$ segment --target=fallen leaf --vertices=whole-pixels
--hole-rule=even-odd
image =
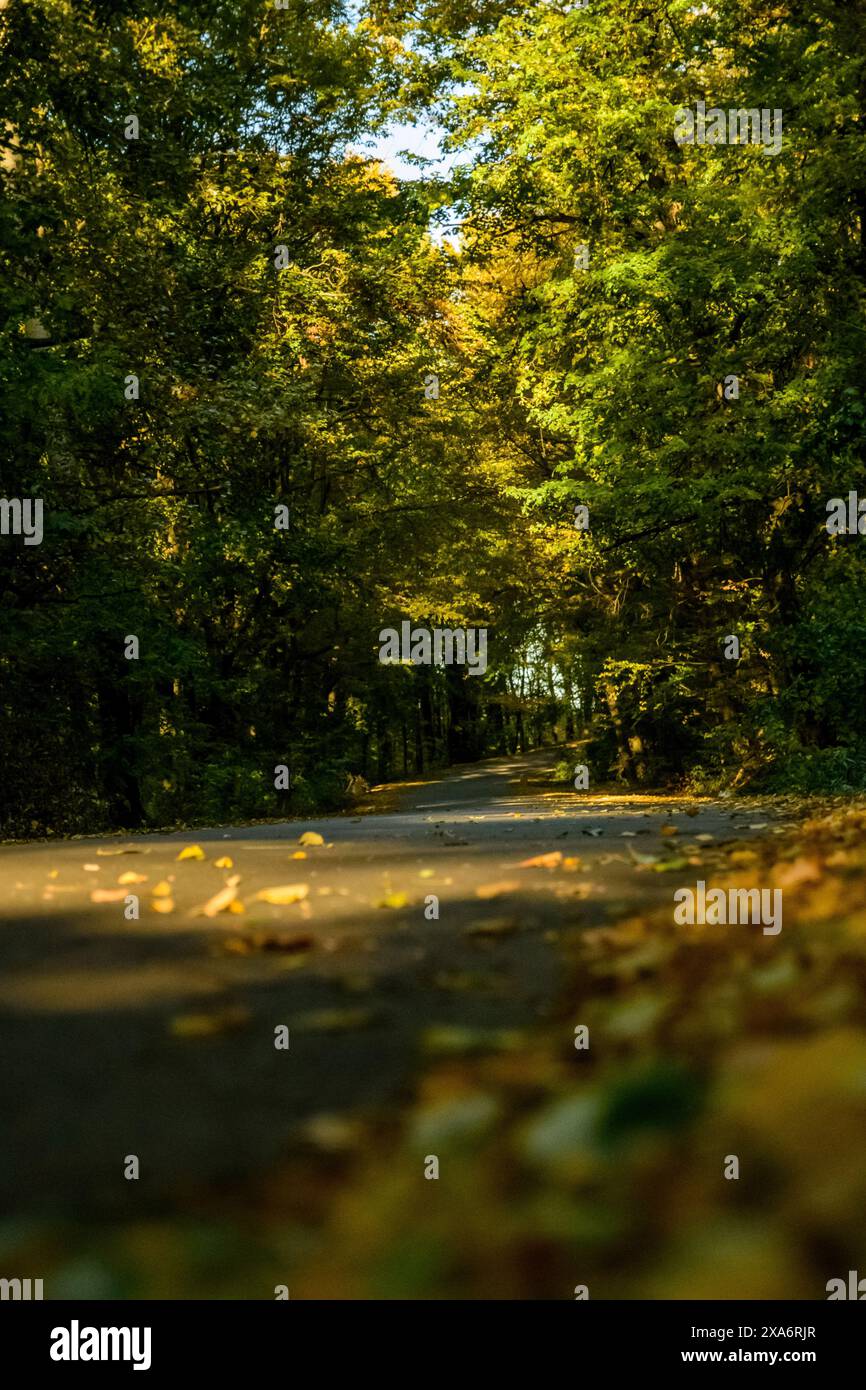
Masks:
[[[222,856],[214,861],[214,867],[218,869],[230,869],[234,867],[232,858],[228,856]]]
[[[161,880],[151,891],[153,896],[157,898],[162,897],[167,897],[171,896],[172,890],[171,884],[165,880]]]
[[[302,846],[321,846],[325,843],[323,836],[317,832],[311,831],[307,831],[302,833],[298,840],[298,844]]]
[[[300,850],[293,853],[290,857],[294,860],[303,860],[308,857],[306,851]]]
[[[311,1117],[298,1127],[298,1135],[306,1143],[324,1152],[333,1153],[345,1153],[358,1145],[363,1133],[360,1121],[350,1119],[338,1114],[321,1113]]]
[[[488,900],[504,894],[520,891],[522,886],[521,881],[503,880],[479,886],[476,890],[476,895],[479,899]]]
[[[517,867],[523,868],[532,867],[538,867],[553,868],[558,866],[562,862],[563,856],[561,851],[558,850],[532,857],[519,863]]]
[[[183,848],[177,856],[177,861],[192,860],[204,860],[206,857],[204,850],[198,845],[193,845]]]
[[[409,905],[409,898],[405,893],[397,892],[393,892],[388,894],[373,905],[378,908],[401,909]]]
[[[148,875],[137,874],[131,871],[127,871],[119,876],[117,880],[118,884],[133,884],[147,882]]]
[[[776,866],[773,871],[774,886],[784,889],[792,889],[805,884],[821,882],[822,874],[820,862],[815,858],[801,857],[793,861]]]
[[[486,937],[496,937],[510,934],[517,930],[517,923],[507,918],[482,919],[471,923],[465,929],[467,935]]]
[[[174,909],[175,905],[174,900],[170,897],[161,897],[151,901],[150,906],[152,911],[163,914],[171,913]]]
[[[661,827],[660,834],[664,837],[672,837],[679,834],[679,829],[676,825],[666,824]]]
[[[173,1036],[184,1038],[194,1038],[212,1036],[246,1027],[250,1020],[250,1013],[248,1009],[238,1006],[232,1006],[210,1014],[190,1014],[174,1016],[170,1023],[170,1031]]]
[[[426,1029],[422,1037],[422,1046],[427,1053],[450,1055],[494,1051],[516,1051],[525,1043],[525,1035],[514,1030],[482,1028],[473,1028],[457,1025],[435,1025]]]
[[[309,888],[307,884],[292,884],[290,885],[281,885],[263,889],[255,894],[255,900],[275,905],[289,905],[300,901],[308,896]]]
[[[84,871],[91,872],[96,872],[100,871],[100,866],[95,864],[85,864],[83,867]]]
[[[659,856],[637,852],[630,845],[628,848],[630,856],[636,864],[643,866],[655,866],[659,861]]]
[[[759,856],[755,851],[746,849],[741,849],[730,852],[729,857],[729,863],[733,866],[745,866],[753,864],[757,862]]]
[[[204,916],[210,918],[227,909],[235,899],[237,895],[237,888],[233,885],[229,885],[212,896],[205,904],[193,910],[192,916]]]
[[[367,1027],[374,1021],[376,1016],[372,1010],[361,1008],[351,1009],[326,1009],[303,1014],[292,1022],[292,1030],[300,1032],[326,1032],[330,1033],[351,1031]]]
[[[127,895],[125,889],[101,889],[99,890],[93,890],[90,895],[90,901],[94,903],[103,903],[123,901]]]

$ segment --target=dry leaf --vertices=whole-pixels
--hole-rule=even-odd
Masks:
[[[133,884],[147,882],[148,875],[137,874],[132,871],[127,871],[119,876],[117,880],[118,884]]]
[[[324,840],[322,835],[317,832],[311,831],[306,831],[298,838],[298,844],[302,846],[320,846],[324,845]]]
[[[521,862],[518,867],[522,868],[533,867],[555,868],[562,862],[563,857],[562,852],[557,850],[530,858]]]
[[[90,901],[94,903],[105,903],[123,901],[127,895],[125,889],[102,889],[100,890],[93,890],[90,895]]]
[[[299,902],[307,896],[309,891],[308,884],[292,884],[290,885],[281,885],[263,889],[256,893],[254,900],[276,905],[288,905]]]
[[[170,897],[173,891],[170,883],[165,880],[161,880],[151,891],[153,896],[157,898],[162,897]]]
[[[300,1032],[340,1032],[351,1031],[369,1026],[376,1018],[372,1010],[356,1008],[354,1009],[327,1009],[304,1014],[294,1020],[291,1028]]]
[[[520,881],[504,880],[479,886],[476,890],[476,896],[481,899],[486,900],[492,899],[498,896],[518,891],[523,887]]]
[[[214,861],[214,867],[221,869],[229,869],[233,868],[233,860],[228,856],[222,856]]]
[[[405,893],[397,892],[393,892],[388,894],[383,898],[377,901],[374,905],[379,908],[396,909],[401,909],[409,905],[409,898]]]
[[[198,845],[193,845],[183,848],[177,856],[177,861],[192,860],[204,860],[206,857],[204,850]]]
[[[161,897],[151,901],[150,906],[152,911],[162,914],[167,914],[173,912],[175,905],[174,900],[170,897]]]
[[[190,1014],[174,1016],[170,1024],[170,1031],[173,1036],[184,1038],[207,1037],[235,1030],[246,1026],[250,1020],[250,1013],[248,1009],[238,1006],[232,1006],[210,1014]]]
[[[465,930],[467,935],[486,937],[496,937],[510,934],[517,930],[517,923],[507,918],[483,919],[470,923]]]
[[[237,896],[236,886],[229,885],[218,892],[199,908],[194,909],[192,915],[197,916],[213,917],[227,909]]]
[[[822,875],[821,864],[816,858],[801,857],[792,862],[779,864],[773,871],[773,882],[776,887],[789,890],[807,884],[820,882]]]

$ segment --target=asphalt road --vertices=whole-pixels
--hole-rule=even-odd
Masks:
[[[686,802],[627,796],[604,798],[545,785],[542,773],[563,755],[542,753],[465,767],[403,794],[399,813],[133,837],[44,842],[0,848],[0,1118],[0,1212],[96,1218],[171,1210],[200,1184],[240,1185],[278,1162],[304,1126],[358,1107],[397,1107],[411,1094],[430,1030],[533,1028],[562,1005],[568,941],[573,932],[672,898],[673,887],[703,876],[699,867],[658,874],[639,858],[662,859],[751,834],[730,803]],[[243,913],[195,914],[232,876]],[[306,897],[280,906],[256,899],[261,889],[305,885]],[[126,920],[123,902],[90,899],[119,889],[140,894],[140,920]],[[122,1177],[127,1154],[139,1158],[139,1182]],[[527,858],[560,853],[554,866],[521,867]],[[289,1049],[275,1048],[275,1027],[289,1027]],[[316,831],[325,843],[299,849],[304,831]],[[180,850],[196,844],[206,858],[177,860]],[[425,917],[425,899],[439,899],[438,921]],[[131,872],[146,881],[118,886],[118,877]]]

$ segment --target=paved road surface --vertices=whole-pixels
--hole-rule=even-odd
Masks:
[[[399,813],[128,838],[84,839],[0,848],[0,1109],[4,1138],[0,1155],[0,1211],[24,1216],[74,1213],[84,1219],[167,1210],[201,1182],[239,1183],[278,1162],[303,1121],[357,1106],[395,1106],[411,1092],[424,1032],[433,1027],[530,1028],[560,1004],[567,974],[562,957],[570,935],[628,910],[671,899],[673,887],[702,876],[696,867],[669,874],[640,869],[633,854],[668,857],[699,834],[733,838],[731,806],[706,803],[689,819],[685,802],[603,797],[543,786],[539,774],[562,755],[544,753],[468,766],[404,794]],[[93,904],[92,891],[116,889],[120,873],[146,875],[147,882],[125,888],[142,894],[140,921],[125,921],[122,902]],[[192,915],[235,872],[245,915]],[[252,901],[259,889],[284,884],[307,884],[306,900],[283,907]],[[150,889],[172,876],[173,912],[153,912]],[[557,851],[580,866],[518,868],[527,857]],[[294,860],[301,832],[318,831],[327,843]],[[122,1180],[123,1160],[132,1153],[141,1160],[140,1182]],[[207,860],[176,862],[180,848],[200,844]],[[290,1028],[290,1050],[274,1049],[274,1028],[283,1023]],[[424,901],[431,893],[439,897],[439,920],[425,920]],[[681,826],[676,840],[660,835],[665,823]],[[221,854],[233,859],[232,870],[214,867]],[[124,845],[140,852],[106,856]]]

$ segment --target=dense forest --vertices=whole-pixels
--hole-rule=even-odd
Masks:
[[[7,504],[0,546],[0,825],[7,836],[276,816],[339,806],[351,775],[379,781],[493,753],[582,737],[592,777],[655,785],[851,788],[866,782],[865,565],[853,498],[854,533],[831,534],[827,504],[863,489],[866,259],[866,8],[862,0],[591,0],[587,6],[500,0],[377,0],[353,6],[322,0],[8,0],[0,8],[3,119],[0,221],[0,496],[42,500],[44,535],[26,544]],[[379,632],[403,622],[488,630],[487,671],[379,661]],[[705,107],[773,113],[781,145],[676,139],[678,110]],[[441,130],[450,161],[403,180],[369,152],[381,132],[416,121]]]

